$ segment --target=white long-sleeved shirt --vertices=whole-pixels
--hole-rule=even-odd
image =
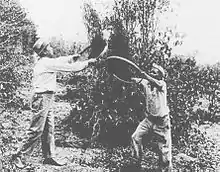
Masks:
[[[56,80],[57,72],[69,72],[73,71],[76,72],[81,70],[88,66],[88,61],[80,61],[72,62],[72,56],[62,56],[64,57],[54,58],[44,57],[38,60],[35,65],[34,67],[33,74],[33,85],[34,91],[35,93],[39,93],[47,91],[56,91]]]

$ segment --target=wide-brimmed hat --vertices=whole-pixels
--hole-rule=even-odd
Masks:
[[[33,46],[33,50],[39,55],[44,51],[42,50],[46,50],[45,49],[49,44],[49,43],[41,39],[38,39]]]
[[[162,77],[165,77],[165,69],[164,71],[163,67],[160,66],[155,63],[153,63],[152,66],[153,67],[159,70],[162,75]]]

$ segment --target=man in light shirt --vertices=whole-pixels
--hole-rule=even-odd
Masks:
[[[145,119],[139,124],[135,132],[133,133],[132,138],[134,149],[134,157],[136,158],[138,167],[141,168],[141,162],[143,151],[142,139],[144,135],[152,133],[156,135],[159,157],[159,170],[162,172],[168,171],[167,172],[171,171],[172,167],[172,163],[171,144],[172,144],[171,139],[171,130],[169,113],[169,109],[167,103],[167,89],[165,81],[164,82],[165,73],[164,69],[160,65],[153,64],[152,69],[150,75],[143,72],[143,78],[144,78],[141,82],[144,88],[146,103],[146,111],[145,115],[146,115]],[[141,78],[133,78],[134,81],[139,82]]]
[[[23,155],[27,154],[31,154],[39,139],[41,138],[42,142],[42,151],[44,159],[43,164],[46,164],[59,166],[64,165],[55,160],[54,153],[55,149],[54,134],[54,116],[51,110],[54,98],[54,94],[56,91],[56,80],[57,72],[77,72],[87,67],[91,63],[93,63],[97,60],[93,58],[88,60],[83,61],[79,61],[80,55],[76,54],[74,55],[55,58],[51,46],[46,42],[39,39],[33,46],[34,51],[38,54],[38,58],[34,67],[33,72],[33,87],[34,93],[31,102],[31,107],[33,114],[33,118],[31,122],[30,126],[28,130],[28,137],[18,152],[12,157],[15,164],[19,169],[25,167],[21,159]]]

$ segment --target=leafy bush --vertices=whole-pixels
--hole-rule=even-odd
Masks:
[[[220,82],[220,78],[219,73],[220,65],[218,62],[217,64],[208,66],[205,66],[201,67],[200,72],[198,76],[199,80],[199,85],[203,86],[202,87],[200,91],[200,97],[204,100],[208,100],[208,108],[207,110],[210,115],[209,116],[209,120],[214,122],[215,120],[215,116],[220,112],[219,101],[217,95],[218,90],[219,92]]]
[[[23,76],[21,77],[21,73],[18,72],[21,66],[27,65],[30,59],[25,55],[29,55],[33,52],[30,47],[32,46],[35,40],[36,34],[35,26],[31,21],[26,18],[26,14],[24,10],[17,1],[13,0],[8,1],[1,1],[0,4],[1,11],[0,24],[1,24],[0,29],[1,30],[0,35],[1,40],[0,47],[0,96],[0,106],[4,107],[8,106],[12,106],[16,104],[16,91],[18,87],[19,87],[21,83],[21,79],[25,80],[30,79]]]
[[[213,139],[208,136],[198,128],[198,125],[193,125],[191,130],[187,133],[189,133],[188,137],[181,137],[180,140],[179,144],[176,148],[177,150],[175,151],[181,152],[195,159],[192,161],[176,161],[175,159],[174,163],[178,166],[175,168],[179,168],[191,171],[191,170],[196,171],[206,171],[206,170],[210,171],[214,171],[218,168],[219,162],[219,158],[218,147],[216,143]]]

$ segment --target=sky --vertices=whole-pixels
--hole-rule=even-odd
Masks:
[[[213,64],[220,61],[219,48],[220,50],[220,20],[217,18],[220,16],[220,12],[219,8],[220,2],[219,0],[171,0],[175,12],[165,16],[162,23],[165,25],[169,25],[176,26],[176,31],[183,33],[186,35],[183,41],[184,42],[182,46],[174,48],[173,53],[186,55],[196,52],[196,59],[199,64]],[[19,0],[28,13],[28,15],[38,27],[38,35],[42,37],[61,36],[68,41],[79,41],[86,42],[87,40],[86,30],[83,23],[82,12],[82,5],[84,0]],[[94,4],[98,11],[105,12],[106,8],[103,8],[103,3],[105,6],[110,6],[114,0],[90,0]]]
[[[197,56],[197,61],[202,64],[207,63],[212,64],[220,61],[220,56],[219,52],[220,44],[220,20],[217,18],[220,16],[220,12],[219,8],[220,2],[219,0],[208,0],[210,1],[204,0],[178,0],[181,1],[180,6],[177,11],[178,16],[174,20],[170,20],[171,22],[176,23],[177,27],[177,31],[182,32],[186,34],[186,36],[184,40],[184,44],[174,50],[178,53],[189,53],[194,51],[198,51]]]

